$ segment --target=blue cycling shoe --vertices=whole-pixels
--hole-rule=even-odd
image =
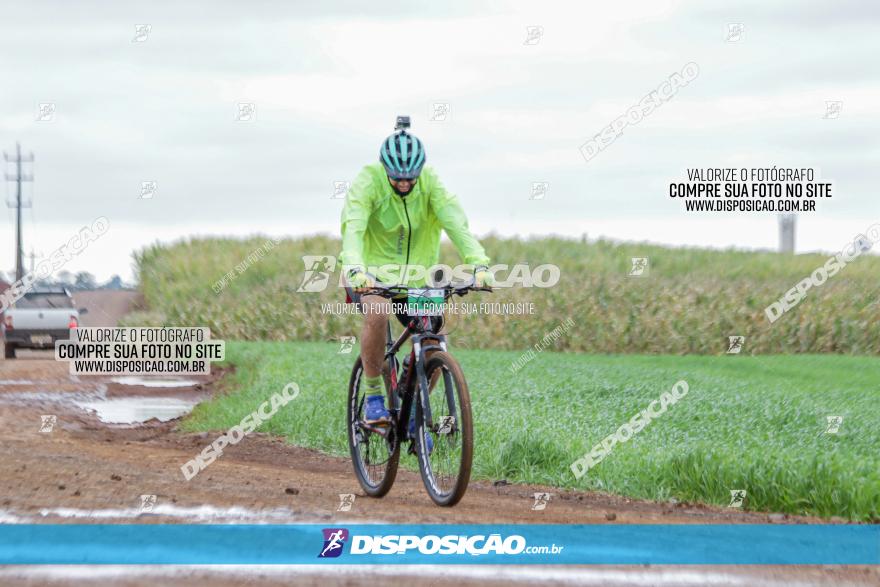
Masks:
[[[434,447],[432,438],[429,432],[425,432],[425,444],[427,448],[428,456],[432,453]],[[413,413],[409,421],[409,435],[411,438],[415,438],[415,417]]]
[[[364,419],[365,423],[375,425],[380,424],[389,424],[391,421],[391,416],[385,405],[383,395],[366,396],[366,407]]]

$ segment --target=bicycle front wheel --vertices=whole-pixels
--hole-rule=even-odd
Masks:
[[[417,430],[416,441],[421,475],[428,494],[438,506],[452,506],[458,503],[466,492],[471,472],[473,452],[473,436],[471,406],[467,384],[460,366],[450,354],[438,351],[432,354],[425,367],[428,389],[421,388],[421,395],[427,393],[431,416],[430,422],[426,420],[420,403],[417,409]]]

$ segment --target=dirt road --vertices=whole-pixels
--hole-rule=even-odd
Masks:
[[[187,434],[176,431],[177,420],[116,424],[105,421],[142,420],[154,415],[170,419],[214,391],[209,379],[161,383],[123,379],[71,377],[65,365],[48,359],[25,359],[0,362],[0,523],[242,522],[536,523],[801,523],[819,520],[758,514],[689,504],[657,504],[604,495],[533,486],[473,482],[464,500],[454,509],[441,509],[430,503],[417,473],[402,471],[390,495],[377,501],[362,495],[347,459],[330,457],[259,434],[249,436],[188,483],[179,468],[220,433]],[[878,568],[844,567],[651,567],[529,568],[443,567],[431,574],[430,585],[537,583],[607,585],[879,585]],[[288,567],[156,567],[0,568],[0,583],[86,585],[99,582],[123,585],[181,584],[185,585],[284,584],[357,584],[364,574],[388,584],[409,584],[419,575],[425,584],[425,567],[343,568],[331,579],[326,568]],[[532,511],[534,492],[549,491],[553,496],[545,511]],[[337,511],[343,493],[357,495],[351,512]]]
[[[137,308],[143,303],[141,294],[135,291],[123,290],[92,290],[90,291],[78,291],[74,293],[74,297],[76,308],[85,308],[89,311],[81,316],[81,325],[87,327],[95,327],[116,326],[118,321],[121,317]]]

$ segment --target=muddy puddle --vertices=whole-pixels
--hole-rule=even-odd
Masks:
[[[16,380],[0,381],[0,403],[22,405],[41,404],[56,410],[86,412],[95,416],[104,424],[137,425],[152,420],[166,422],[186,415],[201,401],[206,397],[200,387],[200,381],[171,378],[158,378],[120,377],[109,380],[106,384],[101,382],[81,383],[79,388],[62,389],[57,386],[46,390],[44,381]],[[69,406],[69,410],[63,410],[62,406]]]
[[[84,410],[94,413],[102,422],[110,424],[137,424],[146,422],[153,419],[164,422],[186,415],[200,400],[196,398],[186,398],[163,396],[152,397],[126,397],[88,401],[73,401],[76,406]]]
[[[174,504],[145,502],[146,504],[139,507],[125,508],[87,509],[65,507],[45,508],[39,510],[39,517],[44,518],[85,519],[101,520],[137,518],[143,516],[154,516],[174,518],[192,522],[232,522],[253,523],[292,522],[300,517],[288,508],[260,509],[260,510],[237,506],[222,507],[209,505],[191,506],[179,506]]]
[[[133,376],[124,376],[122,377],[115,377],[111,379],[112,382],[129,386],[138,386],[154,388],[171,388],[192,387],[198,385],[199,381],[191,379],[177,378],[156,378]]]
[[[97,508],[91,509],[86,508],[66,507],[41,508],[36,511],[23,512],[0,509],[0,524],[29,524],[43,522],[56,522],[68,520],[90,520],[102,522],[125,521],[132,521],[146,517],[167,518],[189,523],[266,524],[289,523],[317,523],[332,519],[339,523],[356,523],[391,524],[387,519],[348,519],[330,511],[314,512],[300,512],[287,507],[265,508],[251,508],[237,505],[227,506],[218,506],[207,504],[190,506],[164,503],[164,496],[142,495],[140,507]]]

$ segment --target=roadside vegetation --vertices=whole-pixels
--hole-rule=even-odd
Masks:
[[[880,521],[880,387],[880,319],[880,257],[865,254],[808,294],[800,304],[771,325],[763,310],[827,261],[827,256],[707,250],[554,238],[528,240],[491,238],[482,239],[494,263],[558,264],[562,274],[557,287],[517,288],[463,298],[464,302],[534,303],[533,315],[462,315],[449,317],[447,327],[453,352],[463,364],[473,396],[476,435],[475,478],[606,491],[639,498],[704,502],[727,506],[733,490],[746,490],[746,509]],[[305,255],[337,255],[340,241],[326,236],[274,241],[255,239],[198,239],[148,247],[136,256],[140,284],[149,312],[128,315],[127,325],[209,326],[215,338],[227,340],[227,355],[237,372],[225,383],[229,392],[197,407],[182,425],[190,430],[226,430],[291,381],[299,383],[303,393],[259,430],[285,437],[289,442],[347,457],[344,422],[346,383],[359,346],[340,354],[340,337],[360,334],[360,316],[321,310],[323,305],[344,302],[337,271],[324,291],[301,294]],[[681,379],[688,381],[690,393],[626,443],[621,444],[579,480],[569,466]],[[647,276],[629,277],[633,257],[649,258]],[[740,354],[727,354],[730,336],[745,336]],[[454,266],[458,258],[446,243],[440,261]],[[844,418],[837,433],[827,433],[829,416]],[[415,468],[415,462],[404,456],[404,466]]]

